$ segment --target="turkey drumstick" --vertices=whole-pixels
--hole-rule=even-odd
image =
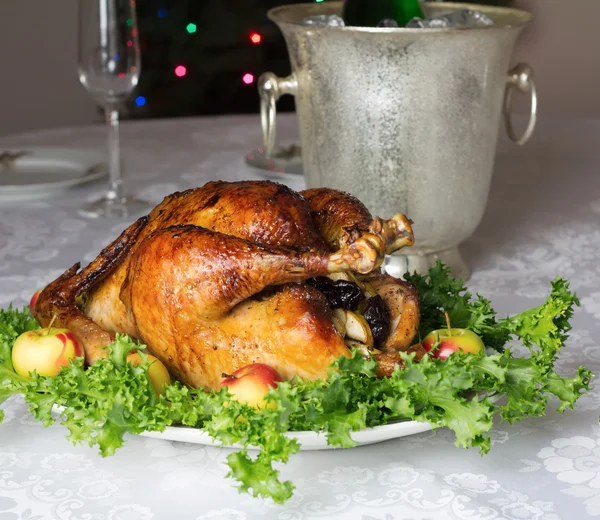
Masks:
[[[260,245],[243,239],[193,226],[175,226],[155,232],[138,247],[131,260],[127,276],[121,290],[120,299],[128,309],[131,305],[132,298],[142,285],[151,284],[156,292],[168,291],[174,300],[182,297],[182,305],[191,305],[199,320],[213,320],[222,317],[236,305],[268,287],[344,271],[367,273],[380,266],[383,258],[368,240],[361,238],[332,254],[303,253],[284,248]]]
[[[361,237],[366,237],[379,247],[381,254],[390,254],[406,246],[411,246],[415,243],[411,226],[412,222],[404,215],[398,214],[387,220],[372,217],[367,208],[356,198],[346,193],[337,190],[326,188],[316,188],[302,191],[302,195],[309,203],[314,224],[321,235],[333,249],[337,249]]]

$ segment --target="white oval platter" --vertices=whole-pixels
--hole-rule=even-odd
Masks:
[[[432,426],[428,422],[408,421],[401,421],[352,432],[351,437],[361,446],[382,442],[431,430]],[[142,432],[142,436],[151,438],[211,446],[221,446],[208,433],[200,429],[180,426],[169,426],[162,432]],[[300,444],[302,451],[307,451],[337,449],[327,443],[326,434],[309,431],[287,432],[288,437],[296,438]],[[239,448],[238,444],[226,448]]]

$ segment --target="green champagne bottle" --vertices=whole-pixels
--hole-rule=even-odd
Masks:
[[[396,21],[399,27],[404,27],[412,18],[416,17],[425,18],[424,14],[420,4],[419,0],[346,0],[344,4],[343,16],[346,26],[367,26],[376,27],[383,19],[392,19]]]

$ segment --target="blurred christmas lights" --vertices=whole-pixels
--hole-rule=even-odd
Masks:
[[[181,22],[184,22],[183,26],[189,35],[198,34],[198,25],[193,22],[184,23],[185,18],[182,20],[177,16],[175,17],[180,19],[174,24],[179,26],[179,32],[182,28]],[[263,43],[263,35],[259,31],[250,29],[246,34],[252,44],[257,46]],[[255,84],[257,79],[254,73],[247,72],[242,74],[241,79],[243,85],[248,86]],[[182,64],[176,64],[172,70],[177,78],[182,78],[186,77],[188,71],[186,66]],[[148,104],[146,96],[139,95],[133,99],[133,104],[138,107],[144,107]],[[160,18],[165,20],[170,13],[166,7],[162,7],[153,12]],[[127,19],[127,26],[133,27],[133,19]],[[138,29],[132,29],[132,34],[133,38],[137,37]],[[130,48],[134,45],[133,41],[129,40],[127,44]],[[312,0],[316,3],[324,2],[326,0]],[[118,77],[123,77],[126,75],[119,72]],[[174,10],[171,14],[171,19],[176,14]],[[189,83],[190,78],[183,83]],[[266,20],[267,24],[272,22]],[[253,26],[257,29],[257,24]]]

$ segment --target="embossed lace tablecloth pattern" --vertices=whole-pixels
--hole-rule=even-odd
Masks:
[[[130,520],[167,519],[265,519],[298,520],[312,518],[380,520],[423,519],[563,519],[600,518],[600,388],[580,400],[575,410],[563,415],[550,410],[546,418],[525,421],[512,426],[498,422],[493,431],[492,451],[482,458],[477,451],[454,448],[453,436],[447,428],[358,449],[299,453],[281,472],[296,484],[295,497],[284,506],[238,494],[231,480],[225,478],[227,450],[132,437],[114,456],[103,459],[89,447],[73,447],[65,438],[66,430],[57,426],[46,429],[32,420],[20,398],[5,402],[6,420],[0,427],[0,519]],[[549,293],[549,280],[559,275],[569,278],[581,299],[569,345],[560,358],[559,371],[566,375],[583,363],[596,373],[600,368],[600,132],[600,120],[544,121],[533,142],[522,150],[501,145],[488,210],[480,228],[462,249],[475,271],[468,286],[490,297],[502,316],[537,304]],[[122,131],[126,175],[131,192],[156,202],[170,192],[200,185],[212,179],[237,180],[262,177],[245,167],[242,156],[261,141],[257,116],[126,123]],[[98,182],[73,190],[57,199],[3,204],[0,208],[0,306],[25,304],[34,291],[77,261],[88,261],[128,224],[124,221],[85,221],[75,212],[85,201],[100,196],[106,184]],[[103,127],[54,130],[0,139],[0,147],[55,146],[104,149],[105,135]],[[286,115],[279,120],[282,135],[291,143],[295,137],[295,119]],[[294,180],[289,186],[299,189],[303,182]],[[453,208],[439,208],[440,218]]]

